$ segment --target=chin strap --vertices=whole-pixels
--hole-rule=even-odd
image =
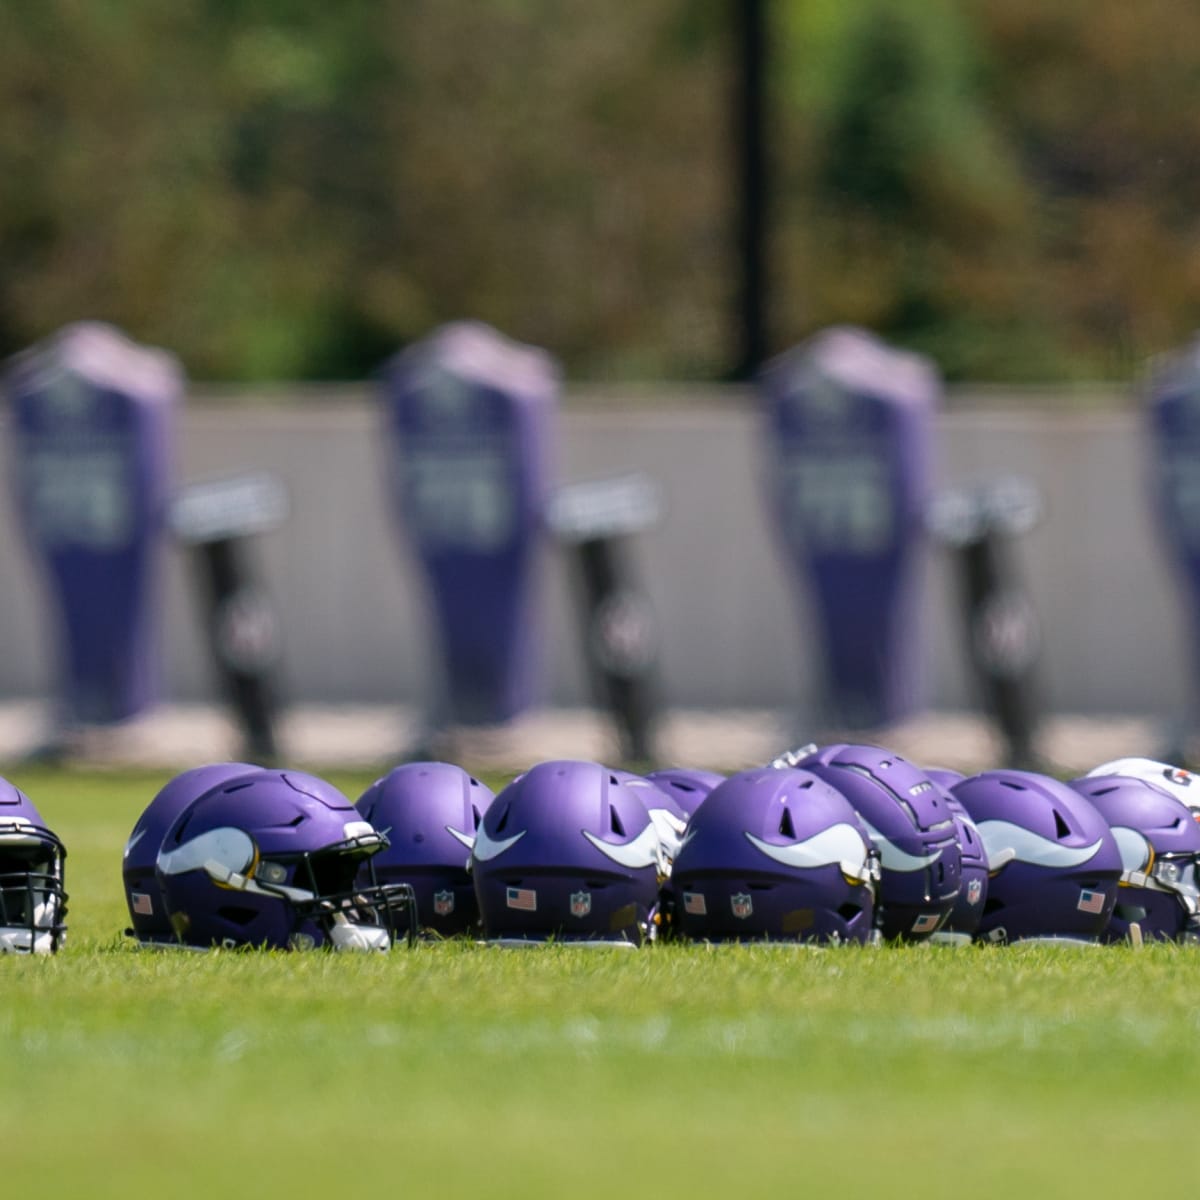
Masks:
[[[45,929],[30,930],[26,927],[0,927],[0,954],[24,954],[47,955],[54,953],[56,949],[54,931]]]
[[[354,951],[355,952],[388,951],[391,946],[391,939],[386,929],[380,927],[351,924],[343,913],[334,914],[329,933],[332,944],[338,952]]]

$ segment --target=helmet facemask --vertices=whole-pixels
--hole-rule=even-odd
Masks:
[[[22,821],[0,823],[0,953],[49,954],[57,951],[65,939],[66,893],[64,889],[62,864],[66,853],[61,843],[50,831]]]
[[[401,933],[411,945],[418,930],[415,897],[412,887],[405,883],[379,884],[371,858],[386,845],[386,838],[373,831],[315,851],[291,855],[276,855],[253,864],[248,890],[279,896],[289,904],[297,919],[290,943],[294,949],[309,949],[323,938],[336,950],[388,950]],[[315,926],[315,934],[304,927]]]

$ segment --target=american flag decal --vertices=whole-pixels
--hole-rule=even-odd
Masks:
[[[1095,914],[1100,914],[1103,910],[1106,898],[1104,892],[1082,889],[1077,905],[1079,911]]]
[[[919,934],[924,933],[931,933],[937,929],[940,919],[940,915],[935,913],[933,914],[923,914],[917,917],[911,928],[911,932]]]
[[[707,911],[705,898],[702,893],[684,892],[683,897],[685,912],[691,915],[706,915]]]
[[[506,901],[507,907],[523,911],[537,911],[537,895],[535,890],[512,887],[507,887],[506,892]]]
[[[153,903],[152,898],[149,894],[143,893],[131,892],[132,910],[135,914],[142,915],[153,915]]]

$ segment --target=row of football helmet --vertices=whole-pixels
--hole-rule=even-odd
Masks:
[[[449,763],[405,763],[373,783],[355,803],[316,777],[228,763],[187,772],[163,788],[135,827],[124,857],[126,891],[135,937],[149,944],[387,949],[398,937],[470,935],[505,945],[560,941],[631,945],[666,936],[714,942],[767,940],[823,944],[886,941],[1118,940],[1129,936],[1195,941],[1200,935],[1199,834],[1188,773],[1143,759],[1105,764],[1069,784],[1031,772],[992,770],[969,777],[916,765],[880,746],[840,744],[806,748],[731,777],[680,768],[638,776],[592,762],[546,761],[519,776],[498,794]]]
[[[1110,762],[1069,783],[1029,772],[994,770],[971,776],[914,764],[885,748],[841,743],[789,753],[768,766],[729,776],[678,767],[639,776],[587,761],[538,763],[498,793],[449,763],[408,763],[375,781],[355,803],[315,775],[230,762],[188,770],[165,785],[140,817],[124,850],[123,877],[133,936],[144,946],[388,949],[399,940],[460,935],[519,945],[555,940],[630,945],[670,937],[708,941],[866,942],[1168,939],[1200,942],[1200,787],[1187,772],[1142,758]],[[0,951],[54,953],[66,938],[65,849],[23,792],[0,780]]]
[[[1086,942],[1154,939],[1200,942],[1200,898],[1195,871],[1200,858],[1200,792],[1187,772],[1145,759],[1109,762],[1068,783],[1030,771],[990,770],[968,777],[939,768],[922,769],[878,746],[840,745],[805,748],[775,761],[775,771],[743,772],[715,790],[694,815],[665,894],[675,928],[686,936],[715,940],[786,939],[821,942],[888,940],[945,942],[1046,940]]]

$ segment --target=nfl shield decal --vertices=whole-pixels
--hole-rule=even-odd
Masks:
[[[731,906],[733,917],[740,919],[749,918],[753,912],[752,899],[749,893],[736,893],[731,896]]]
[[[973,906],[979,902],[982,894],[982,881],[978,879],[973,879],[968,882],[966,893],[967,903]]]
[[[581,891],[570,893],[570,910],[572,917],[579,918],[586,917],[591,911],[591,892]]]
[[[436,915],[443,916],[453,914],[455,907],[455,900],[454,893],[450,890],[434,892],[433,901],[433,908]]]

